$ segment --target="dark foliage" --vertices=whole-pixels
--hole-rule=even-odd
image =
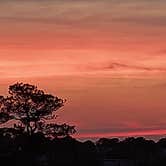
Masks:
[[[117,138],[107,139],[109,138],[103,138],[99,139],[96,143],[97,148],[102,156],[103,160],[114,161],[114,163],[121,165],[126,165],[126,162],[128,166],[165,166],[166,164],[166,138],[162,138],[157,142],[152,141],[154,140],[146,140],[145,138],[141,137],[136,137],[138,138],[133,137],[129,137],[121,141]]]
[[[49,123],[49,121],[55,122],[56,115],[53,113],[55,112],[64,105],[65,100],[63,100],[55,96],[48,94],[44,93],[42,90],[38,90],[36,86],[28,84],[18,83],[10,86],[9,89],[9,96],[5,97],[0,95],[0,124],[4,124],[12,119],[15,122],[12,128],[6,127],[0,128],[0,160],[1,164],[3,163],[7,166],[15,165],[18,166],[55,166],[73,166],[98,165],[97,154],[96,148],[94,143],[90,142],[82,143],[70,137],[70,135],[76,133],[75,126],[71,126],[64,123],[64,124]]]
[[[96,148],[94,143],[90,141],[88,142],[82,143],[74,139],[69,136],[62,138],[57,138],[51,139],[47,138],[41,133],[36,133],[30,136],[26,134],[19,135],[13,138],[12,139],[9,135],[5,135],[5,136],[0,134],[0,163],[4,162],[6,166],[16,165],[17,166],[56,166],[92,166],[100,166],[100,162],[101,163],[98,159]]]
[[[50,94],[47,94],[42,90],[37,89],[37,87],[33,85],[20,83],[16,83],[16,84],[9,86],[9,96],[5,97],[4,96],[0,96],[0,124],[6,123],[7,121],[11,120],[15,120],[16,122],[13,127],[14,128],[5,129],[7,128],[2,129],[1,132],[7,133],[14,136],[22,133],[26,133],[28,135],[32,135],[37,132],[41,132],[46,135],[44,136],[55,137],[63,137],[68,136],[75,133],[75,128],[74,126],[70,126],[66,124],[56,124],[52,123],[50,124],[46,122],[49,120],[56,119],[56,115],[53,113],[56,111],[64,105],[65,100],[63,100],[57,97]]]
[[[80,142],[69,136],[75,132],[75,127],[64,124],[48,123],[48,121],[56,118],[55,112],[64,105],[65,101],[57,97],[45,93],[41,90],[38,90],[36,86],[28,84],[18,83],[9,87],[9,97],[0,96],[0,124],[4,124],[11,120],[15,120],[14,126],[11,128],[6,127],[0,128],[0,162],[7,166],[15,165],[18,166],[71,166],[103,166],[107,165],[114,166],[116,165],[121,166],[166,166],[166,138],[160,139],[157,143],[152,140],[146,140],[145,138],[141,137],[136,138],[132,137],[127,138],[121,141],[117,138],[100,138],[95,145],[92,141]]]

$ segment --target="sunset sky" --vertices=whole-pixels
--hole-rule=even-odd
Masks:
[[[166,9],[166,0],[0,0],[0,91],[2,95],[6,95],[8,86],[16,82],[22,82],[35,84],[41,89],[58,96],[67,99],[66,105],[58,112],[58,121],[76,125],[78,133],[76,137],[82,138],[118,136],[143,135],[161,135],[166,134]]]

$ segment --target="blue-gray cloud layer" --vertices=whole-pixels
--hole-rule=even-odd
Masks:
[[[104,23],[106,24],[114,22],[122,22],[142,24],[157,25],[166,25],[166,20],[165,18],[166,14],[165,9],[166,1],[162,0],[157,1],[155,0],[147,1],[149,0],[143,0],[139,1],[133,0],[102,0],[104,1],[96,0],[76,0],[78,1],[72,0],[53,0],[49,1],[43,0],[38,1],[36,0],[31,1],[27,0],[2,0],[0,3],[0,20],[2,21],[7,20],[12,21],[27,21],[49,23],[71,23],[69,22],[79,23],[99,24]]]

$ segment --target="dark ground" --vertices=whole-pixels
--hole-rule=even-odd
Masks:
[[[142,137],[135,138],[133,137],[127,138],[121,141],[117,138],[110,139],[104,138],[99,139],[96,143],[90,141],[80,142],[75,139],[70,137],[60,138],[53,138],[55,139],[46,138],[40,133],[32,135],[34,136],[20,135],[12,138],[10,135],[6,134],[0,135],[0,162],[6,166],[10,165],[15,166],[74,166],[101,166],[105,165],[112,166],[165,166],[166,164],[166,138],[160,139],[157,143],[152,140],[147,140]]]

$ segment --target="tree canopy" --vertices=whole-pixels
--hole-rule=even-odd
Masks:
[[[45,93],[43,90],[39,90],[36,86],[28,84],[20,83],[16,83],[16,84],[9,86],[9,96],[5,97],[4,96],[0,96],[0,124],[3,124],[10,120],[16,120],[17,124],[16,122],[13,127],[14,130],[19,132],[23,132],[29,135],[33,135],[32,134],[37,132],[41,132],[47,136],[59,137],[60,136],[66,136],[75,133],[75,126],[70,126],[66,124],[64,124],[48,123],[48,120],[56,119],[56,115],[53,113],[56,111],[63,106],[64,106],[65,100],[59,98],[50,94]],[[10,131],[14,131],[12,130],[10,129]]]

